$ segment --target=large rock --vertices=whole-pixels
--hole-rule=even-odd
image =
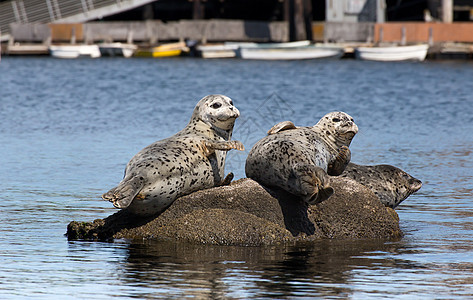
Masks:
[[[348,178],[332,177],[332,183],[335,193],[327,200],[317,205],[307,207],[305,203],[282,191],[272,191],[247,178],[235,181],[231,185],[204,190],[179,198],[167,210],[157,217],[145,219],[135,217],[125,210],[120,211],[102,220],[96,220],[92,223],[82,222],[70,222],[66,236],[70,239],[108,240],[117,238],[136,239],[181,240],[197,243],[202,243],[226,245],[257,245],[305,241],[311,241],[324,238],[350,239],[357,238],[393,238],[402,236],[399,226],[399,220],[395,211],[382,205],[379,199],[367,188]]]

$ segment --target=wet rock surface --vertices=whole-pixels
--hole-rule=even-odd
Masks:
[[[395,211],[382,205],[377,196],[369,189],[348,178],[335,177],[331,179],[335,193],[329,199],[317,205],[309,206],[302,201],[287,193],[267,189],[250,179],[244,178],[225,186],[199,191],[176,200],[168,209],[158,216],[148,218],[136,217],[126,210],[122,210],[104,219],[99,219],[92,222],[71,222],[68,226],[66,236],[71,240],[83,239],[88,240],[135,239],[180,240],[195,243],[226,245],[245,245],[252,246],[303,241],[311,241],[325,238],[346,239],[381,238],[394,238],[402,236],[397,215]]]

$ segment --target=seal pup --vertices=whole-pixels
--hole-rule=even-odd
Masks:
[[[399,204],[422,187],[422,182],[400,169],[390,165],[381,165],[367,166],[349,163],[344,172],[339,176],[350,178],[367,187],[372,190],[386,207],[396,208]]]
[[[115,207],[122,209],[127,208],[131,213],[139,215],[154,215],[163,211],[168,207],[179,197],[200,190],[220,185],[227,181],[231,181],[232,173],[224,179],[224,167],[227,151],[234,149],[244,151],[244,145],[238,141],[230,141],[235,120],[241,115],[230,98],[223,95],[210,95],[201,99],[196,105],[191,118],[186,127],[176,134],[168,138],[156,142],[144,148],[131,159],[126,167],[124,178],[116,187],[102,195],[103,199],[112,202]]]
[[[349,146],[358,129],[351,116],[343,112],[332,112],[327,114],[315,125],[311,127],[297,127],[290,121],[278,123],[268,131],[268,135],[256,143],[251,150],[246,160],[245,171],[247,176],[267,187],[280,188],[302,199],[309,204],[321,203],[333,194],[333,189],[329,184],[329,178],[327,174],[336,176],[343,172],[351,157]]]

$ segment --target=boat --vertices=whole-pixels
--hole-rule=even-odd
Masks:
[[[136,45],[132,44],[116,42],[114,43],[102,43],[98,44],[99,49],[102,56],[122,56],[127,58],[132,56],[137,49],[138,48]]]
[[[404,61],[408,60],[421,61],[425,60],[428,50],[429,46],[426,44],[418,44],[420,45],[398,46],[386,46],[364,47],[359,47],[355,48],[355,56],[357,59],[377,61]]]
[[[6,53],[9,55],[47,55],[49,54],[48,45],[44,44],[21,44],[17,42],[15,43],[9,43],[6,48]]]
[[[204,45],[197,45],[196,49],[199,55],[203,58],[232,58],[236,57],[236,50],[239,48],[236,46],[230,46],[223,44],[208,44]]]
[[[245,49],[252,48],[250,49],[256,48],[260,49],[262,48],[266,49],[279,48],[292,48],[309,46],[312,43],[308,40],[305,40],[301,41],[288,42],[274,43],[264,43],[242,42],[228,42],[224,43],[225,46],[234,48],[235,49]]]
[[[310,45],[310,41],[306,40],[304,41],[289,42],[277,43],[264,43],[242,42],[226,42],[222,44],[212,44],[200,45],[196,47],[196,49],[202,58],[232,58],[240,55],[240,49],[256,49],[291,48],[302,47]]]
[[[333,47],[313,45],[307,45],[309,46],[298,47],[276,48],[240,48],[238,51],[240,57],[244,59],[265,60],[304,60],[308,59],[331,58],[340,58],[344,53],[344,49],[340,47]]]
[[[140,57],[152,57],[156,58],[169,57],[179,56],[184,52],[189,52],[189,48],[186,46],[185,42],[179,42],[177,43],[164,44],[159,46],[146,48],[140,48],[135,52],[135,56]]]
[[[53,45],[49,46],[49,51],[52,56],[58,58],[70,58],[87,57],[96,58],[101,56],[101,54],[98,46],[94,45],[78,44],[79,45],[71,44],[65,45]]]

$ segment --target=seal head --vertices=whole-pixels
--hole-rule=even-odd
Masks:
[[[389,165],[380,165],[368,166],[349,163],[346,169],[340,176],[350,178],[367,187],[373,191],[384,205],[388,207],[395,208],[403,201],[422,187],[422,182],[399,168]]]
[[[237,108],[233,106],[233,101],[229,97],[222,95],[210,95],[203,98],[199,103],[201,104],[196,110],[198,109],[198,113],[202,121],[208,124],[212,127],[221,129],[225,130],[229,130],[233,129],[234,121],[240,116],[240,112]]]
[[[335,149],[339,149],[340,147],[344,146],[348,147],[354,137],[358,131],[358,126],[354,123],[354,119],[346,113],[337,111],[339,112],[331,112],[322,117],[318,123],[313,126],[314,131],[318,132],[320,136],[324,138],[324,139],[329,145]]]

